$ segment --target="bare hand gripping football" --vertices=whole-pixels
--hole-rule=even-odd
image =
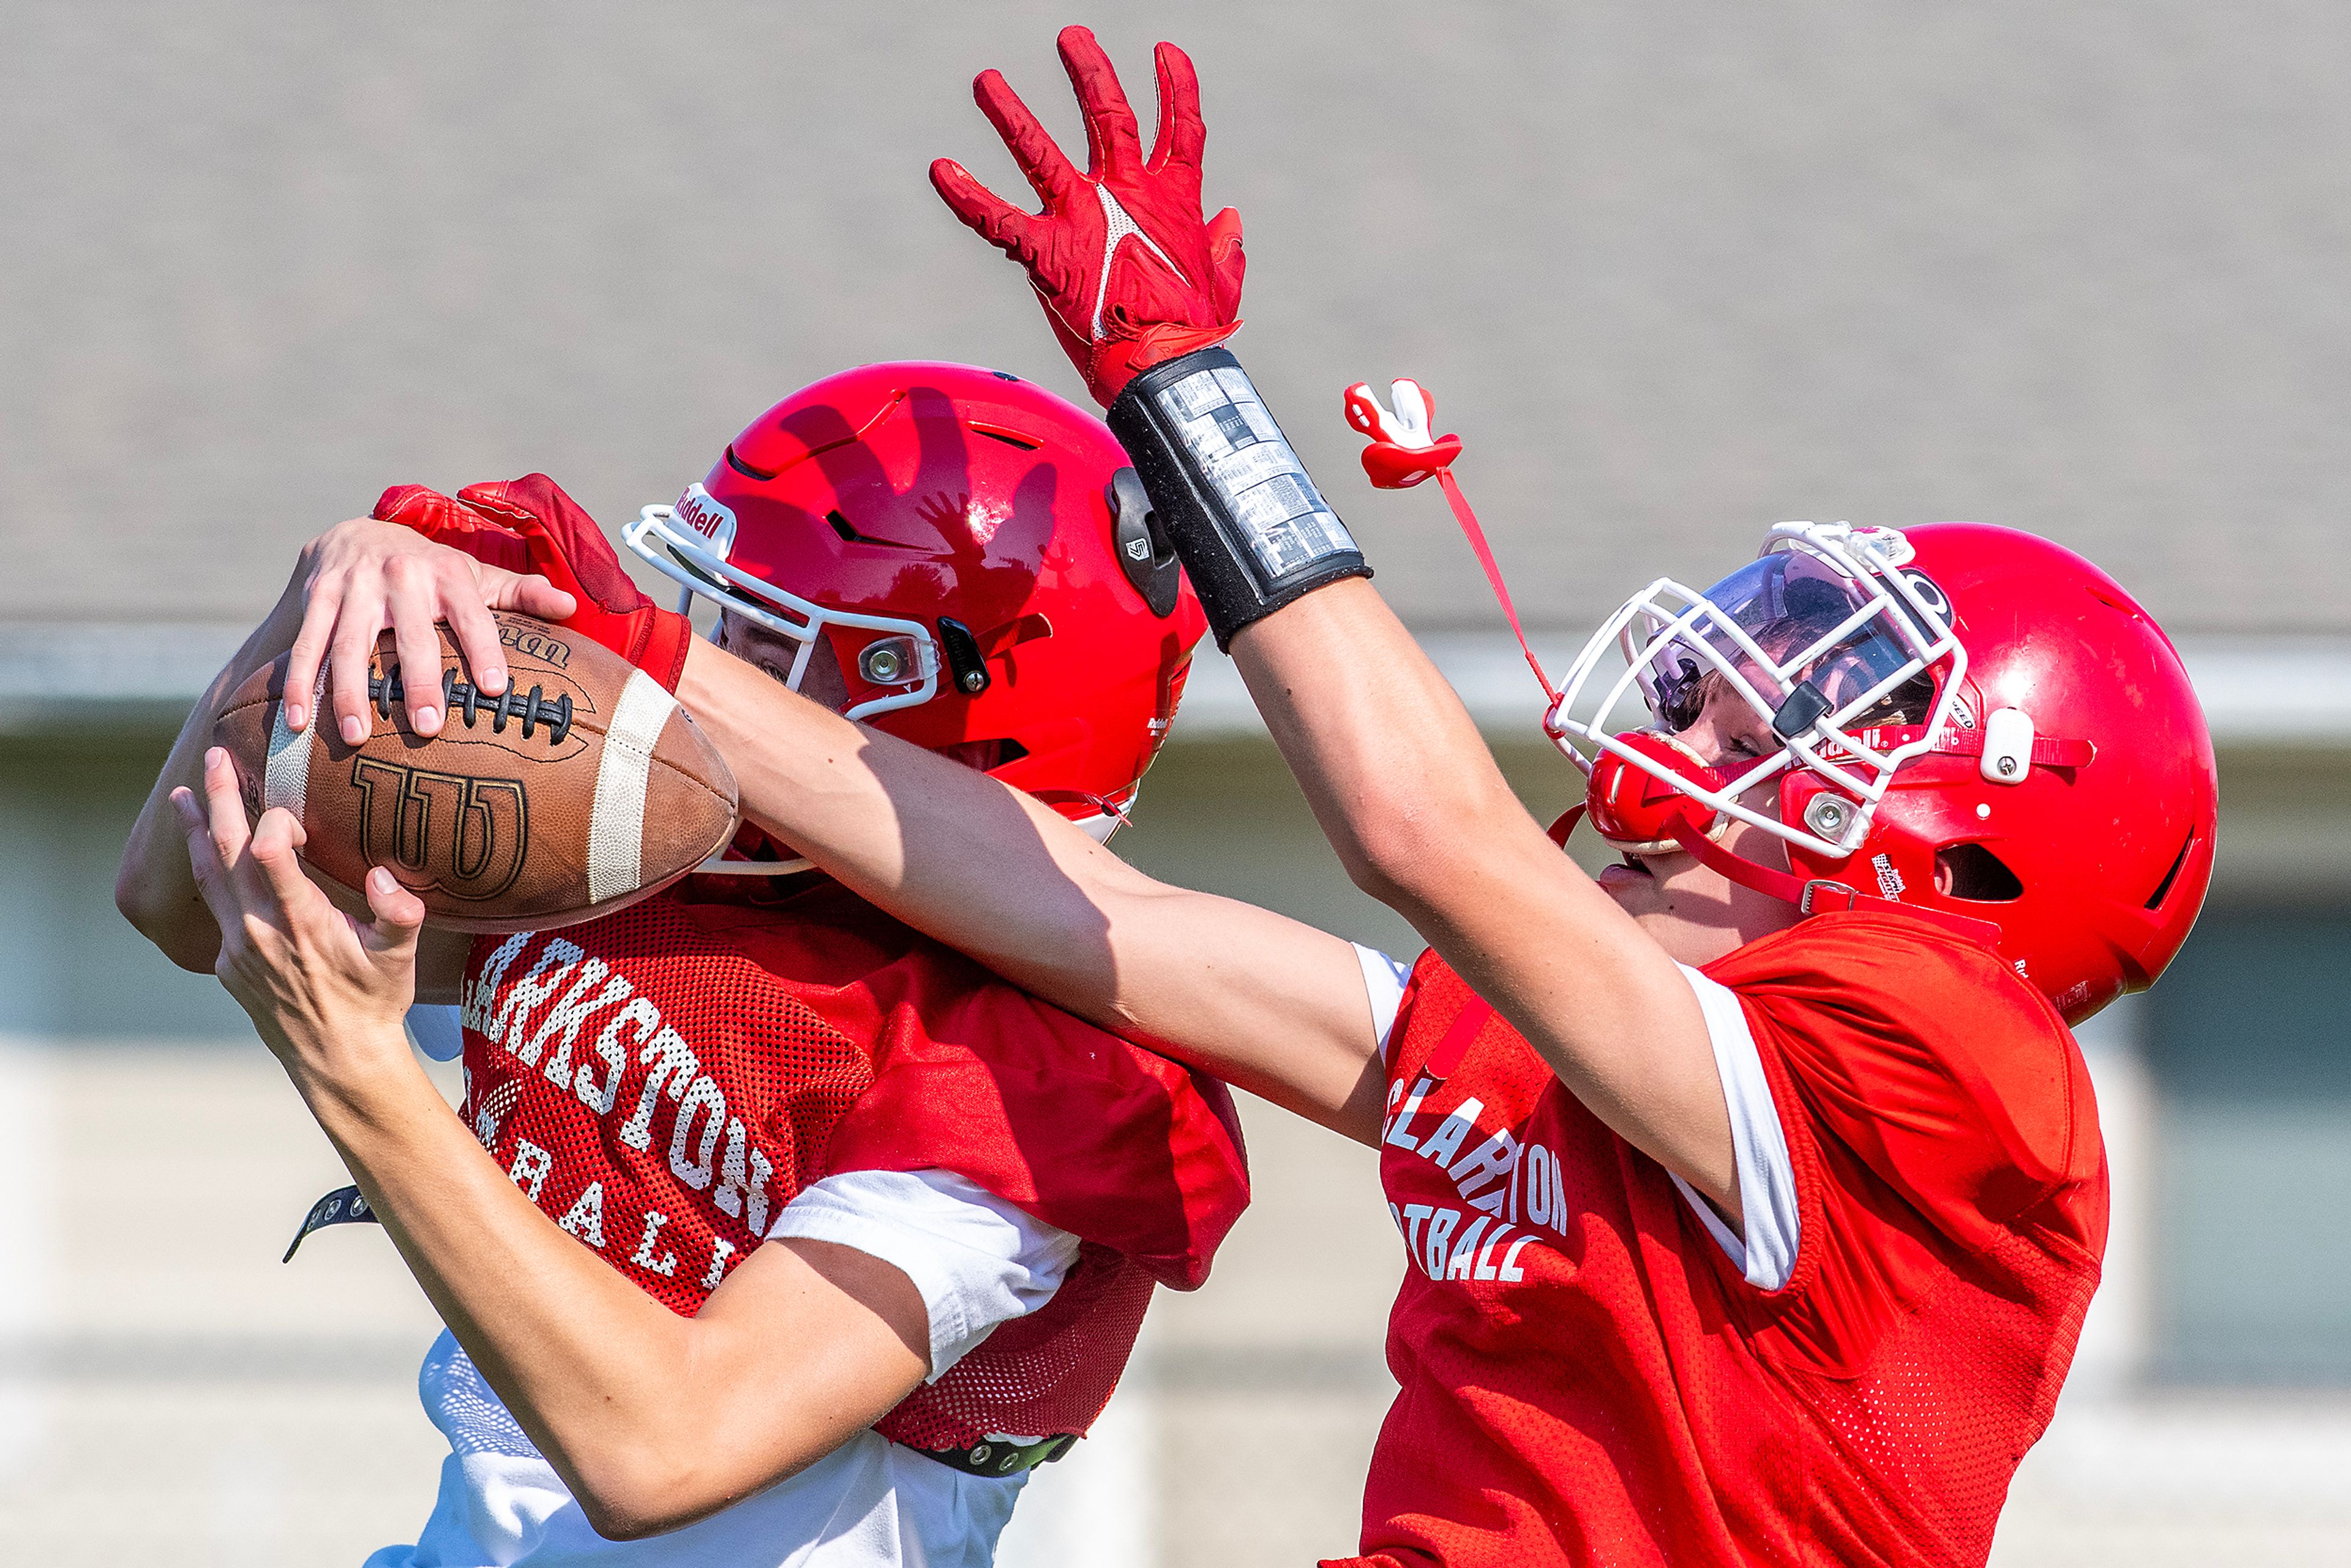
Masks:
[[[725,761],[663,685],[594,641],[524,615],[492,612],[509,678],[496,697],[479,691],[446,623],[439,624],[440,659],[423,682],[447,716],[433,736],[419,734],[408,714],[418,682],[384,632],[367,668],[370,728],[356,747],[316,724],[297,731],[286,720],[287,655],[249,676],[221,711],[213,737],[233,761],[249,814],[283,807],[301,822],[301,852],[312,873],[356,894],[377,865],[422,899],[429,924],[474,932],[544,929],[599,917],[662,889],[725,845],[737,826],[736,782]]]

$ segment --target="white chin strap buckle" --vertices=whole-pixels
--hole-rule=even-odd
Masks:
[[[1988,714],[1982,729],[1983,746],[1980,765],[1982,778],[1990,783],[2006,785],[2021,784],[2029,776],[2036,736],[2033,722],[2028,714],[2015,707],[2001,707]]]

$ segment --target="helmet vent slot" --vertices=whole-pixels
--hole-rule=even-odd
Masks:
[[[1036,451],[1042,445],[1040,442],[1001,428],[973,423],[969,427],[977,434],[1024,451]]]
[[[1030,612],[994,627],[976,637],[983,656],[990,658],[998,657],[1028,642],[1052,637],[1053,629],[1050,620],[1041,613]]]
[[[1938,890],[1950,897],[1971,902],[2007,903],[2022,897],[2025,889],[2012,870],[1985,845],[1972,841],[1946,846],[1936,852]]]
[[[729,467],[741,476],[758,481],[771,480],[776,477],[776,474],[756,468],[739,456],[731,444],[726,450],[725,459]]]
[[[918,547],[866,535],[858,530],[839,508],[825,513],[825,520],[843,541],[898,549],[913,549]]]
[[[2165,901],[2185,866],[2196,841],[2196,831],[2191,827],[2171,865],[2143,907],[2151,912],[2158,909]]]
[[[867,535],[860,531],[840,509],[836,508],[825,513],[825,521],[842,541],[902,550],[921,550],[920,546]]]

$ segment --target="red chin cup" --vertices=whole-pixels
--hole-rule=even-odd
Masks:
[[[1728,824],[1721,813],[1707,809],[1677,788],[1612,750],[1604,750],[1592,770],[1585,801],[1590,819],[1600,836],[1614,849],[1635,853],[1676,852],[1684,848],[1676,831],[1685,821],[1709,840],[1719,836]],[[1637,731],[1620,734],[1615,742],[1711,789],[1722,789],[1728,780],[1685,743],[1661,731]]]
[[[1737,855],[1718,842],[1730,821],[1613,751],[1605,751],[1593,769],[1584,806],[1569,811],[1552,826],[1551,837],[1563,847],[1579,817],[1588,814],[1603,839],[1615,849],[1636,853],[1687,852],[1728,881],[1794,905],[1802,916],[1836,912],[1894,914],[1926,921],[1986,947],[1997,949],[2001,928],[1989,922],[1866,894],[1843,882],[1823,878],[1804,879]],[[1724,789],[1736,781],[1703,761],[1687,744],[1658,731],[1619,734],[1614,739],[1629,748],[1676,768],[1681,775],[1711,789]]]

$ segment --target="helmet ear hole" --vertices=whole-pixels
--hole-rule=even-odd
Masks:
[[[2025,888],[2013,871],[1985,845],[1974,841],[1944,846],[1936,852],[1937,890],[1949,897],[1973,902],[1994,903],[2011,902],[2022,896]]]
[[[1009,737],[959,742],[934,749],[935,753],[977,771],[992,772],[1029,755],[1029,748]]]

